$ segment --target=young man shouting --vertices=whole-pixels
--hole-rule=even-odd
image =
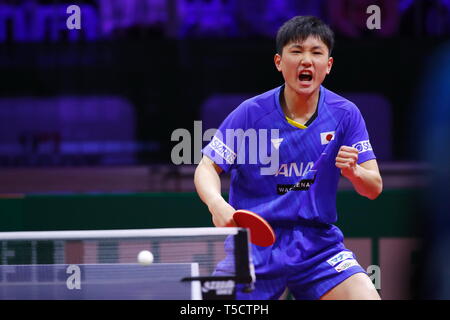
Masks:
[[[211,213],[214,225],[218,227],[235,226],[232,216],[236,209],[250,210],[265,218],[274,228],[277,240],[271,247],[252,246],[252,257],[256,274],[255,291],[248,293],[237,291],[237,299],[278,299],[287,287],[296,299],[380,299],[377,291],[351,251],[344,247],[342,232],[333,224],[337,221],[336,196],[339,178],[341,174],[350,181],[359,194],[373,200],[382,192],[382,181],[363,118],[358,109],[353,103],[323,87],[322,82],[331,71],[333,63],[332,52],[334,41],[333,31],[316,17],[297,16],[288,21],[279,29],[276,40],[277,50],[274,59],[275,66],[285,79],[283,85],[243,102],[224,120],[214,138],[203,150],[204,156],[197,168],[194,179],[198,194]],[[257,132],[277,130],[278,136],[258,139],[259,149],[261,142],[267,141],[266,149],[271,156],[277,155],[279,167],[271,172],[262,170],[268,164],[262,159],[256,162],[248,161],[255,153],[248,140],[229,136],[229,130],[243,132],[250,130]],[[230,255],[218,265],[216,271],[217,275],[233,274],[231,257],[232,243],[226,240],[225,246]],[[221,195],[220,175],[223,171],[231,173],[231,184],[228,204]],[[301,184],[302,179],[310,183]]]

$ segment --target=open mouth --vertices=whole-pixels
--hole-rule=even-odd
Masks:
[[[302,74],[299,76],[299,80],[302,81],[310,81],[312,80],[312,76],[307,74]]]
[[[304,71],[300,73],[298,77],[300,81],[305,81],[307,82],[312,81],[313,77],[311,72],[309,71]]]

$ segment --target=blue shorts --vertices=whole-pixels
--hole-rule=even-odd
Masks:
[[[273,246],[267,247],[251,246],[252,256],[256,279],[253,291],[248,293],[242,291],[241,285],[237,287],[236,299],[257,300],[278,299],[287,287],[295,299],[302,300],[314,300],[319,299],[325,294],[347,278],[357,273],[366,273],[364,269],[357,263],[355,255],[344,246],[342,232],[335,226],[330,224],[302,225],[292,227],[274,227],[277,239]],[[218,264],[214,275],[227,275],[232,274],[234,265],[231,260],[233,255],[233,246],[230,240],[224,244],[228,253],[227,258]]]

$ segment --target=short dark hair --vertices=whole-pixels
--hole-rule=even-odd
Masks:
[[[328,48],[330,56],[334,46],[334,32],[330,29],[328,25],[318,18],[313,16],[296,16],[284,23],[279,29],[276,38],[276,45],[277,53],[281,55],[284,46],[294,41],[305,41],[310,35],[319,38]]]

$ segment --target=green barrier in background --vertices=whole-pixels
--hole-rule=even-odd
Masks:
[[[21,198],[0,199],[0,231],[79,230],[120,229],[198,227],[211,227],[212,223],[208,210],[195,193],[144,193],[140,194],[27,195]],[[421,191],[416,189],[406,189],[404,190],[385,190],[381,196],[374,201],[369,200],[360,196],[353,191],[342,191],[338,193],[337,202],[339,217],[337,225],[341,228],[346,237],[405,237],[418,235],[418,228],[417,201],[420,197]]]
[[[92,230],[107,229],[174,228],[193,227],[212,227],[210,213],[195,193],[142,193],[138,194],[85,194],[63,195],[26,195],[22,197],[0,198],[0,231]],[[421,266],[420,224],[419,203],[422,198],[422,189],[404,189],[402,190],[385,190],[379,198],[373,201],[360,196],[355,191],[340,191],[337,196],[337,204],[339,215],[338,225],[344,233],[346,247],[355,253],[361,266],[365,268],[383,299],[409,299],[415,297]],[[0,245],[0,254],[3,263],[13,264],[32,263],[54,264],[53,242],[37,241],[33,245],[13,242]]]

